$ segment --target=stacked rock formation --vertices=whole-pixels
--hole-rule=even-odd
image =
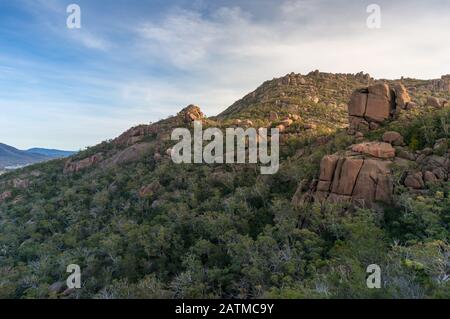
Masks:
[[[350,102],[348,106],[349,118],[349,132],[353,134],[358,131],[365,131],[378,128],[379,124],[390,118],[394,115],[396,109],[399,108],[406,109],[411,100],[406,89],[402,84],[398,84],[393,87],[391,87],[384,83],[380,83],[369,87],[357,90],[352,94]]]
[[[190,123],[197,120],[201,120],[205,117],[201,110],[198,106],[194,105],[190,105],[188,106],[178,113],[178,116],[183,118],[185,123]]]
[[[425,149],[421,151],[411,152],[405,145],[402,135],[394,131],[386,131],[382,137],[382,142],[375,141],[356,144],[351,146],[347,151],[323,157],[320,167],[320,178],[308,187],[304,181],[299,186],[292,200],[294,206],[311,201],[337,203],[347,203],[357,207],[376,208],[379,203],[391,203],[394,192],[394,187],[392,167],[394,163],[405,168],[403,176],[399,179],[399,183],[411,191],[416,193],[427,192],[430,184],[440,182],[449,181],[450,175],[450,141],[444,138],[437,141],[433,149]],[[370,130],[392,117],[397,109],[407,109],[412,102],[404,86],[400,84],[394,85],[392,88],[385,84],[378,84],[367,88],[354,91],[348,109],[350,121],[349,131],[355,134],[356,140],[363,139],[362,130]]]
[[[394,163],[405,168],[405,172],[399,180],[400,184],[407,188],[412,192],[417,193],[428,192],[430,184],[450,181],[450,156],[449,141],[445,139],[439,139],[433,149],[425,149],[411,154],[403,145],[403,138],[398,132],[386,132],[383,136],[383,142],[369,142],[352,145],[349,150],[341,154],[326,155],[321,161],[319,181],[312,186],[312,193],[303,193],[301,189],[295,198],[298,203],[307,201],[306,196],[318,202],[340,203],[345,202],[357,207],[376,208],[379,203],[391,203],[394,189],[392,167]],[[436,150],[444,155],[436,155]]]
[[[327,200],[333,203],[350,202],[359,206],[371,208],[375,202],[390,202],[393,191],[393,185],[390,168],[395,151],[390,144],[384,143],[372,142],[352,146],[351,150],[341,155],[336,154],[325,156],[322,160],[321,165],[320,178],[317,186],[316,199],[320,201]]]

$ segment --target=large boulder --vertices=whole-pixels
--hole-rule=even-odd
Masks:
[[[129,146],[140,142],[148,135],[154,135],[160,133],[161,129],[159,124],[155,123],[150,125],[141,125],[133,127],[122,134],[117,138],[113,140],[113,144],[121,146]]]
[[[331,192],[335,194],[342,195],[351,196],[357,179],[362,166],[363,166],[364,160],[359,158],[344,158],[339,158],[336,168],[335,177],[332,184]]]
[[[178,113],[178,115],[182,118],[185,123],[190,123],[194,121],[202,120],[205,117],[201,110],[198,106],[194,105],[191,104]]]
[[[369,130],[370,126],[369,122],[368,122],[363,118],[365,117],[349,116],[349,128],[354,132],[358,131],[358,130],[362,131],[366,131]]]
[[[364,156],[353,155],[355,153],[347,153],[343,155],[328,155],[323,158],[321,162],[321,170],[319,183],[317,183],[316,192],[313,197],[320,202],[327,201],[331,203],[351,203],[356,206],[367,207],[372,208],[378,202],[382,202],[387,203],[391,202],[393,193],[393,183],[391,170],[390,167],[393,161],[376,158],[368,158]]]
[[[404,140],[401,134],[397,132],[393,131],[388,131],[383,134],[382,138],[384,142],[389,143],[395,146],[400,146],[404,145]]]
[[[417,173],[412,173],[408,174],[404,182],[405,186],[414,189],[423,189],[425,186],[423,179],[423,176],[421,172],[415,172]]]
[[[438,149],[442,155],[436,155],[430,147],[417,152],[417,157],[408,151],[406,147],[397,147],[400,156],[395,157],[396,151],[390,143],[380,142],[369,142],[352,145],[347,152],[324,156],[321,161],[319,182],[315,183],[310,196],[303,196],[301,200],[312,199],[310,201],[349,204],[354,207],[379,208],[379,203],[391,204],[394,196],[394,178],[392,168],[393,164],[406,174],[398,180],[413,193],[427,193],[431,194],[433,190],[432,185],[436,183],[448,182],[450,175],[450,153],[448,149],[448,142],[445,138],[434,143],[439,145]],[[396,132],[388,132],[382,137],[386,141],[394,143],[402,140],[401,135]]]
[[[403,109],[406,109],[408,104],[411,102],[411,99],[408,92],[405,87],[402,83],[397,83],[399,84],[394,85],[394,88],[396,100],[396,106]]]
[[[427,98],[427,105],[433,107],[440,108],[442,104],[441,105],[441,101],[437,98],[435,97],[431,97],[431,96]]]
[[[363,89],[364,90],[358,90],[354,91],[351,97],[351,99],[348,105],[348,112],[350,116],[353,116],[362,117],[365,115],[367,103],[368,91]]]
[[[432,172],[430,171],[425,171],[423,175],[423,179],[426,184],[431,184],[437,182],[438,180],[437,176]]]
[[[387,84],[377,84],[368,88],[369,94],[368,92],[367,108],[366,106],[365,118],[372,120],[376,122],[382,122],[388,119],[392,113],[392,112],[395,107],[393,104],[393,97],[395,96]]]
[[[337,163],[339,159],[339,156],[335,155],[328,155],[323,157],[321,162],[320,169],[320,180],[323,181],[328,181],[328,182],[332,181],[332,180]]]
[[[381,142],[365,142],[367,143],[362,143],[354,145],[351,146],[351,151],[379,158],[391,158],[395,157],[395,150],[392,146],[392,145],[387,143]]]
[[[390,168],[392,162],[373,159],[366,159],[359,173],[357,182],[356,181],[352,195],[353,200],[362,207],[371,207],[374,202],[391,202],[393,191],[393,183]]]
[[[350,132],[369,130],[378,128],[379,124],[392,117],[396,108],[396,91],[384,83],[379,83],[372,86],[360,89],[354,91],[348,104],[349,124]],[[406,90],[403,92],[404,87],[399,87],[398,90],[401,95],[398,101],[402,105],[409,101]]]

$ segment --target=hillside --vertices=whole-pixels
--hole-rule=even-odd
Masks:
[[[286,115],[289,113],[301,112],[304,116],[314,116],[316,109],[322,107],[334,109],[340,112],[337,114],[345,117],[345,108],[347,104],[347,100],[354,89],[368,84],[373,80],[369,75],[362,72],[358,74],[336,74],[322,73],[317,70],[306,75],[292,73],[280,78],[271,80],[264,83],[255,90],[233,104],[223,112],[216,117],[219,119],[225,119],[243,117],[249,117],[253,119],[261,118],[265,118],[272,112],[280,113],[280,115]],[[331,122],[329,118],[315,118],[319,120]]]
[[[376,80],[365,74],[331,74],[315,71],[307,75],[293,74],[266,82],[217,116],[206,119],[198,106],[190,105],[174,116],[153,124],[136,126],[114,139],[89,148],[66,159],[51,160],[0,176],[0,297],[17,298],[419,298],[449,298],[450,166],[449,140],[450,136],[450,80],[448,75],[436,80]],[[275,175],[261,175],[256,164],[174,164],[168,154],[175,143],[169,139],[173,128],[184,127],[191,129],[193,120],[202,121],[204,127],[278,127],[280,131],[280,169]],[[380,289],[366,289],[366,267],[371,264],[381,265],[384,286]],[[79,264],[82,272],[82,289],[66,289],[67,264]]]

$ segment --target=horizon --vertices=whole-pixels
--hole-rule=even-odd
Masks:
[[[51,151],[55,151],[70,152],[77,152],[81,150],[74,150],[58,149],[50,148],[43,146],[37,146],[25,148],[24,149],[15,147],[14,145],[11,145],[7,143],[0,141],[0,146],[2,145],[12,147],[20,151],[24,151],[28,152],[34,149],[43,149]]]
[[[35,147],[77,151],[118,136],[132,126],[158,121],[176,113],[189,104],[198,104],[208,116],[215,116],[266,81],[292,72],[305,74],[316,69],[329,73],[356,73],[363,71],[378,79],[398,79],[404,77],[423,79],[435,79],[450,73],[450,45],[443,40],[450,25],[445,13],[450,11],[450,4],[439,0],[422,3],[418,1],[376,2],[381,8],[381,28],[371,29],[367,27],[367,7],[372,1],[344,4],[326,0],[312,1],[285,0],[277,3],[268,0],[240,2],[232,0],[209,3],[205,1],[117,1],[113,3],[102,1],[20,1],[0,4],[0,96],[0,142],[24,150]],[[67,6],[75,2],[81,9],[81,29],[67,29]]]

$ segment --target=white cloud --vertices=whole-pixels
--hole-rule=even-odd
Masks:
[[[432,79],[450,71],[446,66],[450,60],[450,44],[445,43],[450,24],[438,7],[429,10],[426,16],[412,6],[405,7],[406,2],[397,4],[381,3],[383,23],[381,30],[371,30],[366,27],[367,12],[365,3],[355,3],[345,6],[331,1],[297,1],[289,0],[275,7],[269,18],[259,19],[237,7],[225,7],[219,8],[207,15],[194,11],[176,9],[169,12],[158,21],[147,22],[137,28],[140,45],[152,60],[171,65],[186,72],[204,89],[206,102],[214,97],[209,92],[214,87],[221,86],[226,89],[237,91],[253,88],[264,80],[290,72],[308,72],[316,68],[331,72],[352,72],[367,71],[378,77],[397,78],[403,75]],[[437,64],[435,57],[440,57]]]
[[[111,44],[109,42],[102,38],[86,31],[83,29],[79,29],[75,30],[67,30],[67,35],[72,39],[76,41],[81,44],[87,48],[91,49],[95,49],[105,51],[111,48]]]

